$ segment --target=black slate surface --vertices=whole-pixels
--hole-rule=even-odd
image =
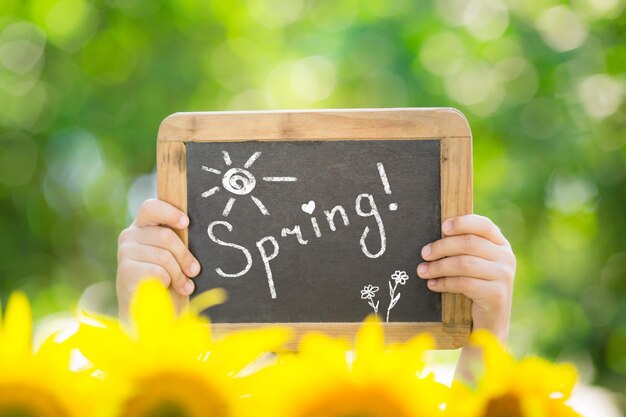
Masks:
[[[352,141],[187,143],[187,169],[189,226],[189,248],[201,263],[202,271],[196,281],[196,292],[216,287],[226,288],[229,295],[228,303],[209,309],[211,321],[219,323],[278,322],[360,322],[374,309],[362,295],[374,294],[372,304],[377,305],[380,318],[394,322],[441,321],[441,295],[431,292],[415,273],[422,245],[440,238],[440,142],[436,140],[402,140]],[[270,281],[257,242],[271,235],[279,248],[275,258],[267,262],[272,273]],[[336,230],[332,232],[324,212],[338,205],[344,208],[350,225],[345,226],[339,213],[334,217]],[[293,235],[280,236],[283,228],[291,229],[300,225],[304,245]],[[269,237],[262,245],[267,257],[271,257],[275,249]],[[386,239],[384,253],[381,246],[380,227],[373,212],[378,212]],[[395,286],[394,297],[401,296],[390,311],[390,283]],[[404,271],[409,279],[391,278],[396,271]],[[379,163],[386,175],[389,185],[386,191]],[[231,210],[225,216],[224,209],[233,197]],[[316,220],[321,236],[317,237],[312,224]],[[369,231],[362,246],[360,242],[366,227]],[[249,188],[245,191],[237,189],[246,184]],[[367,292],[368,285],[379,290]],[[270,288],[271,280],[273,284],[275,299]]]

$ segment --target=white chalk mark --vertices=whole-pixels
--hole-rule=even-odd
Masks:
[[[231,274],[225,272],[219,267],[214,270],[222,277],[227,278],[234,278],[242,276],[246,274],[250,269],[252,265],[252,257],[249,251],[244,247],[240,245],[230,242],[226,242],[216,237],[213,230],[216,225],[221,225],[227,228],[228,232],[232,232],[233,226],[229,223],[225,221],[215,221],[210,223],[207,229],[208,237],[214,242],[221,246],[231,247],[238,250],[242,252],[246,259],[246,265],[244,269],[237,273]]]
[[[321,237],[321,232],[316,218],[314,217],[311,218],[311,223],[313,227],[314,231],[315,234],[317,238]]]
[[[262,179],[267,182],[296,182],[298,178],[294,177],[263,177]]]
[[[384,188],[386,194],[391,194],[390,184],[389,183],[384,167],[382,163],[378,162],[377,166],[381,180],[383,184]]]
[[[389,210],[392,211],[396,211],[398,208],[398,204],[396,203],[390,203],[389,206]]]
[[[339,212],[343,221],[344,226],[349,226],[349,220],[346,212],[343,206],[339,205],[334,207],[329,211],[324,209],[324,213],[326,217],[327,222],[331,231],[336,231],[336,227],[334,219],[335,213]]]
[[[296,225],[293,229],[283,228],[281,231],[281,235],[282,237],[286,237],[289,235],[295,235],[298,241],[301,245],[306,245],[308,242],[308,240],[304,239],[299,225]]]
[[[222,150],[224,160],[227,166],[228,166],[232,165],[232,161],[228,152],[223,150],[223,152]]]
[[[308,214],[312,214],[315,209],[316,205],[314,201],[312,200],[307,203],[302,205],[301,207],[302,211]]]
[[[379,305],[380,301],[378,299],[374,305],[374,298],[376,297],[375,293],[379,290],[379,287],[370,284],[363,287],[363,290],[361,290],[361,299],[366,300],[373,310],[376,315],[378,314]]]
[[[272,236],[267,236],[256,242],[256,245],[261,256],[265,269],[271,296],[272,299],[276,299],[277,296],[272,275],[272,271],[270,265],[270,261],[274,259],[278,255],[279,251],[279,246],[277,240]],[[273,252],[268,256],[263,245],[266,241],[270,241],[273,246]]]
[[[207,166],[202,166],[202,170],[212,173],[217,174],[221,174],[221,171],[213,168],[205,167]]]
[[[246,195],[253,191],[256,185],[256,179],[251,173],[244,169],[238,168],[231,168],[223,175],[222,184],[226,190],[234,194],[241,195]]]
[[[220,189],[217,185],[209,190],[206,191],[201,194],[202,197],[208,197],[214,194],[220,190]]]
[[[253,201],[257,206],[262,214],[268,216],[270,215],[263,203],[257,198],[252,195],[250,195],[250,196]]]
[[[224,208],[223,215],[223,217],[227,217],[229,214],[236,200],[235,198],[231,197],[226,204]]]
[[[383,222],[372,195],[363,193],[357,196],[355,204],[355,209],[357,214],[362,217],[367,217],[374,216],[376,222],[378,227],[380,238],[380,248],[378,252],[372,254],[367,247],[366,240],[370,230],[369,226],[366,226],[360,239],[360,244],[363,254],[370,258],[374,259],[383,255],[386,250],[386,236]],[[369,201],[370,208],[369,212],[364,212],[360,202],[365,198]]]
[[[261,154],[261,152],[255,152],[248,160],[244,165],[244,168],[250,168],[252,165]]]
[[[409,278],[408,274],[404,271],[397,270],[391,275],[391,279],[388,283],[390,292],[390,302],[387,311],[386,322],[389,322],[390,312],[394,307],[397,303],[401,296],[401,292],[396,293],[398,285],[405,285]],[[392,286],[392,280],[395,283]]]

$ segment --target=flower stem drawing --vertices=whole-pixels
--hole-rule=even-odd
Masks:
[[[393,308],[397,303],[400,298],[401,294],[400,292],[396,293],[397,288],[399,284],[404,285],[407,281],[409,277],[405,271],[395,271],[391,276],[391,280],[387,283],[389,284],[390,296],[390,302],[389,306],[387,310],[386,322],[389,322],[389,317],[390,313]],[[392,280],[395,283],[392,287]]]
[[[391,310],[395,307],[401,296],[401,294],[398,290],[398,285],[405,285],[409,278],[408,274],[404,271],[397,270],[391,275],[391,279],[388,281],[390,300],[387,310],[386,318],[386,322],[389,322],[390,314]],[[368,301],[368,303],[373,309],[375,314],[378,314],[379,304],[379,300],[374,303],[375,294],[379,289],[379,287],[371,285],[365,285],[361,292],[361,298]]]

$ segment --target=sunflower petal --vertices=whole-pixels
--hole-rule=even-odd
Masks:
[[[332,359],[338,358],[345,368],[346,358],[346,352],[350,350],[351,348],[350,342],[346,339],[340,338],[332,338],[324,334],[316,332],[312,332],[304,335],[299,342],[299,355],[309,358],[322,360],[323,358]]]
[[[405,372],[414,377],[425,369],[426,365],[426,352],[435,348],[434,338],[428,332],[414,337],[407,342],[402,344],[398,343],[389,345],[385,355],[385,366],[396,369],[400,372]]]
[[[136,332],[138,338],[148,343],[156,343],[167,334],[167,330],[171,328],[175,318],[174,304],[167,290],[160,281],[153,279],[148,279],[141,282],[134,297],[131,301],[130,308],[130,316],[131,324]]]
[[[118,369],[123,369],[132,356],[133,349],[133,345],[129,337],[118,327],[100,327],[82,323],[76,333],[67,339],[66,344],[77,349],[97,368],[107,373],[111,373]]]
[[[26,297],[22,292],[15,292],[10,297],[8,302],[0,340],[0,358],[6,358],[12,361],[20,361],[32,355],[32,318],[30,306]]]
[[[517,366],[520,370],[520,376],[524,378],[528,381],[528,385],[534,387],[534,389],[539,390],[545,395],[560,394],[560,398],[567,399],[571,394],[571,392],[577,380],[577,373],[576,369],[573,365],[565,363],[561,364],[554,364],[544,359],[532,356],[522,359]],[[541,379],[536,379],[536,375],[541,375]]]
[[[487,372],[502,372],[506,373],[509,368],[514,365],[515,362],[513,356],[505,350],[505,349],[495,336],[487,330],[480,329],[473,332],[470,337],[470,343],[482,348],[486,373]]]
[[[190,301],[189,305],[189,309],[190,313],[195,315],[199,315],[205,310],[213,306],[221,304],[227,301],[227,292],[223,289],[219,288],[215,288],[201,293],[195,296]]]
[[[363,323],[356,336],[355,342],[356,360],[365,363],[371,362],[374,358],[379,357],[385,349],[384,340],[384,334],[382,325],[379,319],[374,315],[370,315]]]
[[[261,354],[269,352],[274,352],[281,349],[283,344],[291,337],[291,333],[290,329],[279,327],[245,331],[241,331],[234,333],[228,335],[215,344],[209,357],[211,364],[235,375],[258,358]]]
[[[53,366],[59,368],[57,369],[65,370],[69,369],[71,351],[73,347],[70,343],[57,343],[55,340],[57,333],[56,333],[45,339],[43,343],[39,347],[35,355],[35,359],[39,362],[48,366]]]
[[[99,327],[103,327],[113,329],[120,329],[121,327],[120,321],[113,317],[82,309],[75,314],[80,323]]]
[[[562,400],[551,400],[548,405],[548,410],[547,415],[557,417],[582,417],[580,414],[568,405]]]

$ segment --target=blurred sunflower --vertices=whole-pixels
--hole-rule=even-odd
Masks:
[[[88,375],[71,372],[69,367],[70,351],[67,346],[55,343],[52,337],[46,340],[37,351],[33,354],[32,341],[32,317],[29,303],[25,296],[20,292],[12,294],[9,299],[4,320],[0,317],[0,416],[59,417],[71,417],[94,416],[96,411],[95,403],[88,397],[96,397],[90,395],[97,381]]]
[[[577,378],[576,368],[568,364],[553,364],[538,357],[528,357],[517,361],[504,348],[492,334],[486,331],[479,330],[472,334],[470,342],[482,348],[484,360],[484,373],[474,391],[456,383],[452,388],[453,400],[447,406],[447,416],[457,417],[581,417],[566,404]]]
[[[154,416],[199,417],[209,416],[228,417],[240,415],[241,396],[246,393],[246,378],[240,377],[240,373],[263,353],[277,348],[287,339],[287,330],[277,328],[235,333],[214,341],[208,321],[199,315],[199,311],[211,304],[221,303],[224,298],[223,291],[213,290],[192,299],[191,307],[177,316],[168,291],[157,280],[146,280],[139,287],[130,307],[130,328],[126,329],[115,319],[90,315],[85,318],[72,342],[105,376],[111,398],[111,413],[117,416],[150,417]]]
[[[254,409],[249,415],[284,417],[346,417],[350,416],[369,417],[429,417],[441,415],[440,405],[446,400],[448,388],[435,382],[432,375],[422,378],[418,376],[424,369],[424,352],[434,347],[432,337],[421,335],[404,344],[385,346],[382,325],[372,316],[364,322],[357,335],[352,353],[350,343],[318,334],[306,334],[299,345],[299,353],[282,356],[277,366],[265,369],[257,374],[258,382]]]

